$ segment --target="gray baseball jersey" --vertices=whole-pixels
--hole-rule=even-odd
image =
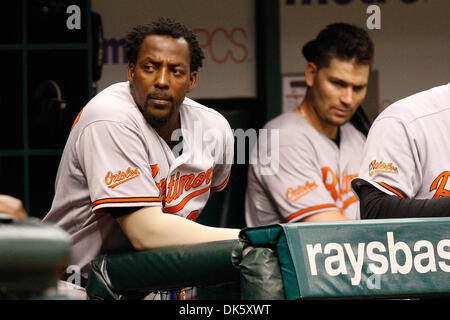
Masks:
[[[294,222],[316,213],[333,210],[339,210],[346,216],[354,219],[359,218],[359,208],[358,201],[350,186],[351,180],[356,177],[360,166],[360,160],[365,140],[365,136],[349,123],[340,127],[340,143],[339,148],[336,143],[313,128],[305,119],[295,112],[290,112],[281,115],[267,123],[265,127],[270,135],[271,130],[279,130],[279,146],[269,145],[267,153],[279,153],[279,167],[277,172],[273,174],[261,174],[264,166],[258,161],[252,160],[258,163],[249,165],[248,182],[246,197],[246,222],[248,226],[278,223]]]
[[[443,196],[450,196],[450,185],[447,181],[450,173],[450,83],[412,95],[396,102],[384,110],[377,118],[370,129],[360,171],[360,178],[366,180],[378,189],[388,194],[402,197],[422,199],[437,198]]]
[[[226,159],[232,159],[234,138],[227,120],[217,112],[186,98],[180,108],[181,126],[183,139],[175,148],[182,149],[182,153],[177,157],[167,144],[145,120],[131,96],[128,82],[113,84],[101,92],[87,104],[75,121],[63,153],[56,179],[54,200],[51,208],[44,220],[56,223],[70,234],[73,242],[72,255],[72,263],[80,267],[84,276],[87,275],[89,262],[98,255],[109,250],[129,247],[130,243],[113,217],[102,209],[113,207],[135,207],[158,206],[165,212],[195,220],[204,207],[212,190],[221,191],[228,182],[232,162]],[[209,135],[205,140],[205,133]]]

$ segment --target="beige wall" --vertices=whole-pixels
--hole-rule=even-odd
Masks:
[[[197,32],[200,45],[204,47],[206,57],[203,68],[200,70],[198,87],[188,96],[195,98],[256,97],[255,60],[254,1],[250,0],[229,1],[215,0],[92,0],[92,9],[101,15],[105,39],[123,39],[127,31],[138,24],[146,24],[158,17],[169,17],[181,22]],[[98,84],[100,90],[113,83],[126,80],[126,65],[123,61],[122,48],[119,48],[118,61],[112,61],[112,47],[108,47],[108,59],[103,68],[102,77]]]
[[[385,0],[384,4],[378,5],[381,10],[381,30],[368,30],[365,22],[369,16],[366,12],[368,5],[360,0],[354,0],[345,5],[337,4],[335,0],[328,0],[328,4],[318,4],[318,0],[312,0],[310,5],[302,4],[302,0],[295,1],[295,5],[289,5],[283,0],[279,0],[281,15],[281,67],[282,73],[303,72],[306,63],[301,53],[301,49],[304,43],[316,37],[317,33],[329,23],[338,22],[345,22],[355,24],[366,29],[374,41],[375,45],[375,61],[374,68],[378,70],[379,108],[384,108],[388,104],[413,93],[427,89],[450,81],[450,0],[417,0],[413,3],[407,4],[399,0]]]
[[[116,0],[92,0],[93,10],[101,14],[106,39],[121,39],[130,28],[137,24],[146,23],[160,16],[171,17],[184,23],[197,31],[200,43],[205,47],[206,58],[204,66],[200,72],[200,81],[197,89],[189,95],[194,98],[256,97],[255,37],[254,22],[254,0],[136,0],[132,1]],[[385,0],[385,4],[379,4],[381,11],[381,30],[368,30],[375,43],[376,48],[374,68],[377,70],[378,86],[374,85],[372,95],[377,97],[379,105],[373,107],[380,110],[390,103],[411,94],[449,81],[450,67],[450,0],[418,0],[408,5],[402,0]],[[278,0],[280,4],[280,23],[281,67],[282,73],[294,73],[303,72],[306,63],[301,55],[301,48],[304,43],[315,37],[320,30],[329,23],[342,22],[352,23],[367,29],[366,22],[369,16],[366,12],[368,4],[360,0],[351,0],[345,5],[339,5],[337,0],[328,0],[326,4],[319,4],[319,0],[310,0],[310,5],[303,4],[303,0],[289,1],[295,5],[288,5],[286,0]],[[102,79],[98,82],[100,90],[112,83],[125,80],[127,66],[123,62],[121,50],[119,54],[119,62],[112,62],[112,48],[108,48],[109,61],[104,65]]]

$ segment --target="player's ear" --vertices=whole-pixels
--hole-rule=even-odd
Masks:
[[[127,74],[127,78],[131,85],[132,84],[134,83],[135,65],[134,63],[133,63],[129,63],[128,65]]]
[[[308,62],[308,63],[305,70],[305,80],[308,87],[311,87],[313,84],[318,71],[317,65],[313,62]]]
[[[192,71],[191,73],[190,71],[190,76],[189,83],[188,87],[187,92],[191,92],[196,86],[198,78],[198,72],[196,71]]]

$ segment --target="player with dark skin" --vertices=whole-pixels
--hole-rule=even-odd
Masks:
[[[128,61],[127,77],[129,93],[151,129],[144,128],[150,137],[153,133],[153,129],[169,145],[173,132],[181,127],[180,114],[186,95],[194,89],[197,83],[198,69],[202,64],[203,54],[197,44],[195,34],[184,26],[172,20],[162,18],[146,26],[137,26],[127,35],[125,47]],[[141,201],[136,201],[136,206],[128,205],[106,206],[96,210],[96,217],[112,216],[119,225],[121,230],[135,249],[142,250],[166,246],[189,244],[232,239],[237,239],[240,230],[205,226],[185,218],[180,214],[163,214],[163,205],[151,206],[140,206]],[[135,139],[133,131],[125,133],[131,136],[130,140],[141,142],[141,136]],[[50,211],[48,219],[54,222],[62,217],[53,218]],[[111,148],[116,148],[117,140],[107,141],[112,144]],[[95,123],[102,122],[103,118],[95,118]],[[63,218],[68,216],[64,208]],[[128,93],[124,99],[128,103]],[[80,125],[78,121],[73,128]],[[115,92],[112,97],[117,97]],[[151,161],[145,157],[145,161]],[[148,183],[156,183],[152,180]],[[144,190],[144,194],[150,191]],[[112,197],[118,197],[115,193]],[[112,121],[116,123],[121,121]]]
[[[144,115],[146,119],[164,140],[169,141],[174,130],[180,128],[180,124],[179,109],[184,99],[185,95],[195,88],[198,74],[197,71],[190,71],[190,55],[188,43],[185,39],[181,38],[177,39],[163,35],[150,35],[145,38],[142,44],[136,63],[130,63],[128,70],[128,78],[130,85],[132,96]]]
[[[179,109],[186,95],[196,87],[198,72],[191,70],[191,56],[188,42],[183,38],[175,38],[165,35],[148,35],[143,41],[136,59],[136,63],[129,63],[127,76],[130,83],[131,94],[147,121],[165,141],[170,141],[173,131],[180,128],[180,116]],[[232,239],[237,239],[239,230],[233,229],[215,228],[201,225],[175,215],[161,214],[161,207],[147,207],[126,215],[119,217],[117,221],[135,248],[144,249],[170,245],[192,244],[209,241]]]
[[[214,241],[238,239],[239,229],[213,227],[194,222],[205,206],[212,191],[220,191],[227,186],[231,171],[231,163],[218,163],[212,150],[202,147],[212,145],[209,141],[199,141],[203,144],[199,146],[187,137],[197,120],[207,129],[218,128],[223,137],[214,142],[223,147],[219,155],[233,152],[233,137],[227,119],[218,112],[187,97],[197,84],[198,70],[202,65],[204,55],[194,32],[185,26],[171,19],[160,18],[148,24],[135,26],[126,36],[124,48],[128,62],[127,81],[113,84],[100,92],[87,103],[73,125],[62,156],[55,183],[55,195],[51,208],[43,220],[56,224],[69,233],[72,240],[71,263],[80,267],[82,287],[86,286],[90,270],[90,262],[100,254],[129,249],[144,250],[169,246],[190,245]],[[176,154],[171,145],[173,134],[181,131],[184,136],[182,154]],[[199,152],[203,157],[196,157]]]

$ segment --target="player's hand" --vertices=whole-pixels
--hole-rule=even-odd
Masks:
[[[20,220],[23,219],[27,218],[27,213],[24,208],[21,200],[8,195],[0,194],[0,213],[4,213],[9,214]]]

